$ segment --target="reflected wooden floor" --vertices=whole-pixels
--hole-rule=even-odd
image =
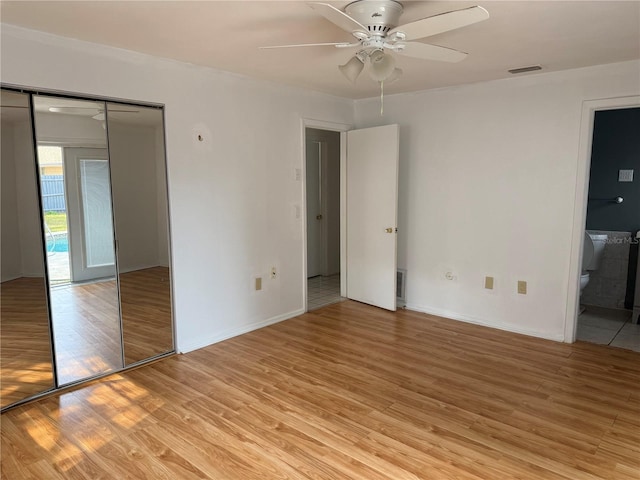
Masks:
[[[59,381],[62,384],[122,368],[121,330],[116,279],[87,284],[76,284],[52,289],[51,297],[54,322],[54,331]],[[169,269],[165,267],[154,267],[120,274],[120,307],[122,311],[122,332],[126,365],[172,350],[171,302],[169,276]]]
[[[115,279],[85,284],[70,284],[63,286],[53,287],[50,292],[57,372],[59,385],[63,385],[86,378],[122,368],[122,354],[117,285]]]
[[[125,361],[127,365],[173,350],[173,337],[171,319],[171,298],[169,268],[165,267],[154,267],[121,274],[120,281],[121,303]]]
[[[567,345],[405,311],[393,313],[347,301],[205,348],[112,377],[78,390],[13,409],[2,416],[2,478],[201,479],[483,479],[637,479],[640,466],[640,353],[583,343]]]
[[[121,338],[117,288],[115,279],[86,284],[74,284],[52,287],[50,295],[54,325],[55,350],[58,370],[58,381],[61,385],[122,368]],[[44,279],[21,279],[1,284],[2,315],[1,319],[2,343],[1,347],[2,385],[1,398],[3,407],[53,387],[50,341]],[[126,365],[172,350],[171,304],[168,267],[156,267],[120,275],[125,357]]]
[[[45,279],[41,277],[23,278],[0,283],[0,369],[1,375],[0,406],[4,407],[33,395],[53,388],[53,380],[48,312],[46,294]]]

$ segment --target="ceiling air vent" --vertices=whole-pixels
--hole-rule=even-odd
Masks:
[[[539,65],[532,65],[534,66],[530,66],[512,69],[508,70],[509,73],[513,74],[517,74],[534,71],[540,70],[543,68]]]

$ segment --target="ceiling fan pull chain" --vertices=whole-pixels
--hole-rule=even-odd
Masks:
[[[381,92],[380,101],[381,103],[380,116],[383,116],[384,110],[384,80],[382,81],[380,81]]]

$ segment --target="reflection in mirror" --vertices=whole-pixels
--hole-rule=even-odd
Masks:
[[[105,102],[66,99],[59,97],[34,95],[34,102],[38,165],[42,195],[41,203],[45,225],[46,257],[49,274],[49,291],[58,383],[62,385],[122,368],[122,354],[111,201],[111,188],[104,114]]]
[[[169,261],[168,216],[163,119],[161,109],[107,103],[107,114],[111,173],[113,181],[113,200],[115,224],[118,240],[118,263],[125,366],[173,350],[173,343]]]
[[[1,98],[1,152],[0,191],[1,195],[0,322],[1,337],[0,360],[2,382],[0,396],[0,406],[4,407],[50,389],[54,387],[50,333],[44,269],[44,255],[38,198],[31,119],[28,95],[2,89]]]

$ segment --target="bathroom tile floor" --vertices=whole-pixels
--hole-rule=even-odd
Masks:
[[[346,300],[346,298],[340,296],[340,274],[325,277],[321,276],[312,277],[308,279],[307,287],[308,289],[308,311],[314,310],[323,306]]]
[[[577,340],[593,343],[613,346],[640,352],[640,325],[631,323],[631,312],[624,310],[618,310],[592,306],[586,306],[585,311],[578,317]]]

